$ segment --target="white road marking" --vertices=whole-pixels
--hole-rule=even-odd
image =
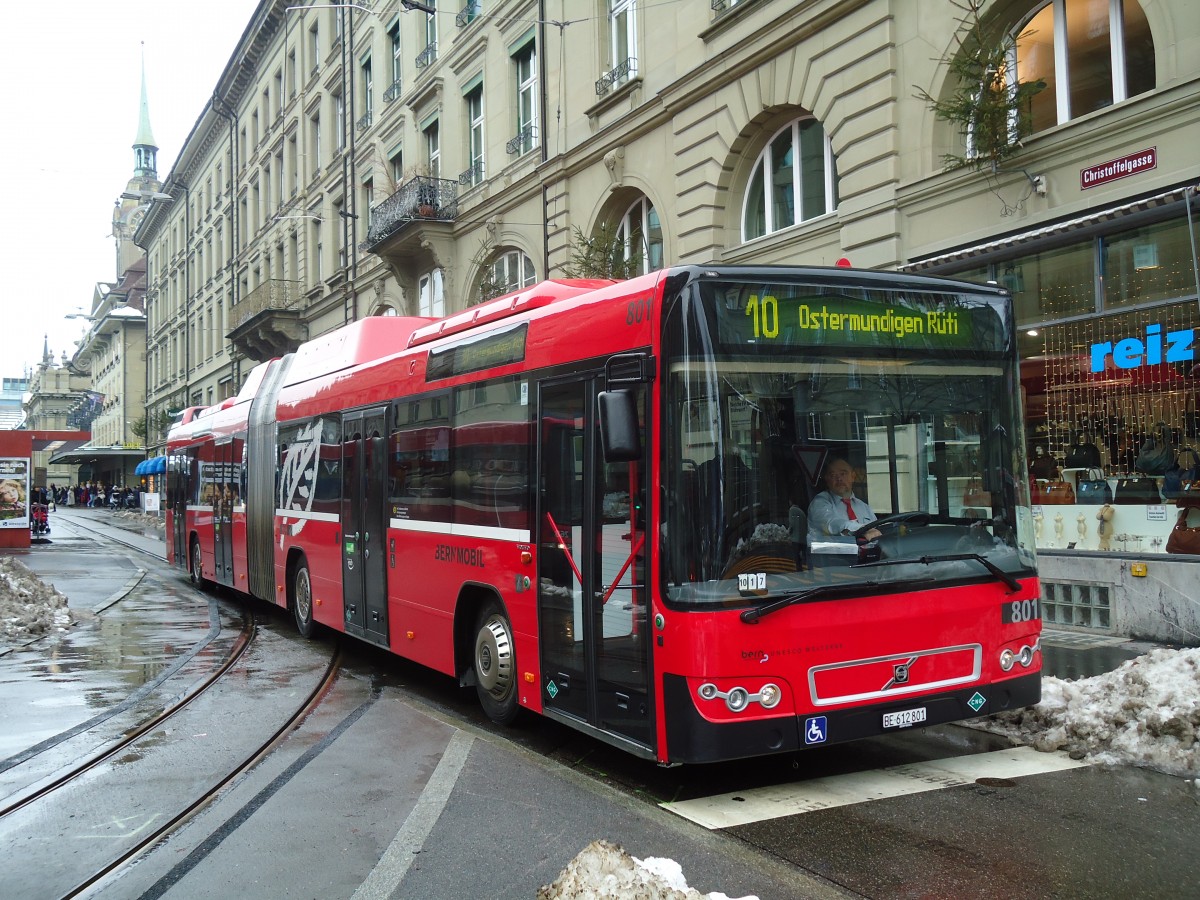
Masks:
[[[1072,760],[1064,753],[1042,753],[1026,746],[1005,750],[891,767],[884,769],[820,778],[809,781],[765,787],[684,801],[663,803],[662,807],[709,829],[719,829],[857,803],[903,796],[951,787],[968,785],[980,778],[1015,778],[1085,767],[1089,762]]]
[[[456,731],[452,736],[438,764],[406,820],[378,863],[353,895],[352,900],[384,900],[391,897],[408,871],[444,808],[469,754],[474,738],[464,732]]]

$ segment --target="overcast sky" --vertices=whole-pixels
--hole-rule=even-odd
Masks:
[[[165,181],[183,142],[193,127],[257,4],[255,0],[64,0],[53,4],[21,0],[4,5],[7,38],[0,59],[0,118],[7,136],[0,141],[0,170],[6,214],[0,222],[0,254],[8,281],[1,318],[7,349],[0,357],[0,375],[17,378],[41,359],[45,334],[55,358],[71,353],[87,322],[62,318],[72,311],[89,309],[96,282],[116,280],[115,242],[111,236],[112,207],[134,172],[133,142],[137,133],[143,43],[151,126],[158,147],[157,176]]]

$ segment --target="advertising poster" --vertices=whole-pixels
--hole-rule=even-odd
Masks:
[[[29,494],[29,460],[25,458],[0,458],[0,528],[29,528],[28,498]]]

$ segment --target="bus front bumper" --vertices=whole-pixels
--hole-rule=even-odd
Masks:
[[[949,723],[1033,705],[1041,699],[1041,673],[1037,672],[987,685],[859,707],[732,722],[711,722],[700,715],[683,676],[664,674],[663,701],[667,716],[667,756],[671,763],[703,763],[760,756],[897,733],[918,727]],[[913,726],[884,728],[884,715],[923,707],[925,718]]]

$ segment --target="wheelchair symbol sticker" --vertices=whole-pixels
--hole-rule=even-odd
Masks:
[[[827,718],[823,716],[808,717],[805,722],[804,736],[805,744],[813,744],[825,742],[827,739]]]

